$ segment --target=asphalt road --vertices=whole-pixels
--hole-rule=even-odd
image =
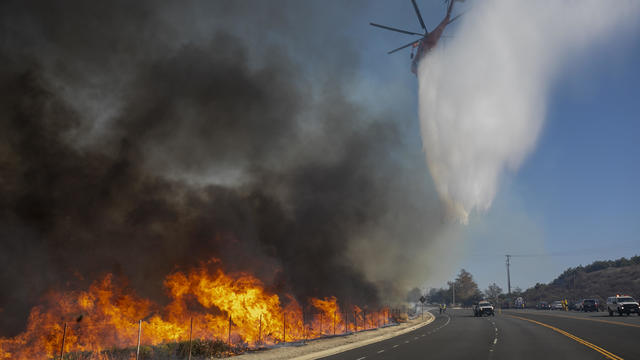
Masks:
[[[441,316],[435,311],[436,319],[430,324],[407,334],[331,356],[323,359],[358,360],[403,359],[545,359],[640,359],[640,316],[634,315],[621,317],[617,316],[611,317],[604,313],[584,313],[542,310],[505,310],[493,317],[474,318],[470,309],[450,310]]]

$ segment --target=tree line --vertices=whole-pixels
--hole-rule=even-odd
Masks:
[[[596,261],[587,265],[568,268],[549,284],[538,283],[525,291],[518,287],[513,288],[510,297],[495,283],[489,285],[484,291],[480,290],[472,275],[466,269],[461,269],[455,280],[447,283],[447,287],[432,288],[425,294],[417,287],[409,291],[406,300],[410,302],[418,302],[421,296],[425,297],[427,302],[441,304],[451,304],[453,300],[453,291],[455,287],[455,302],[464,306],[469,306],[475,302],[482,300],[488,300],[495,304],[511,301],[516,298],[521,296],[528,300],[532,305],[541,300],[550,301],[562,299],[595,298],[602,301],[607,296],[618,293],[630,294],[640,296],[640,288],[637,281],[640,270],[636,265],[640,265],[640,256],[636,255],[628,259],[624,257],[614,260],[608,260]]]
[[[502,289],[495,283],[491,284],[488,288],[483,291],[480,290],[471,273],[462,268],[455,280],[447,283],[448,287],[432,288],[425,294],[418,288],[410,289],[406,300],[409,302],[418,302],[420,297],[424,295],[428,303],[432,303],[445,304],[450,305],[453,300],[453,294],[455,288],[455,303],[464,306],[469,306],[476,302],[485,299],[489,300],[495,303],[503,296]]]
[[[551,285],[561,285],[573,278],[579,273],[589,273],[609,268],[617,268],[635,265],[640,265],[640,256],[636,255],[628,259],[624,257],[614,260],[596,261],[588,265],[584,266],[581,265],[577,267],[567,269],[562,274],[552,281]]]

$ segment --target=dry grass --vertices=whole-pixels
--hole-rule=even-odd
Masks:
[[[192,344],[191,352],[193,360],[199,360],[219,358],[244,352],[247,348],[240,346],[231,346],[230,348],[226,342],[219,340],[194,340]],[[141,346],[139,359],[144,360],[182,360],[188,358],[189,350],[189,341],[160,344],[153,346]],[[91,352],[78,352],[66,354],[63,360],[126,360],[135,359],[136,347],[130,347],[128,348],[116,348],[103,351],[99,353]]]

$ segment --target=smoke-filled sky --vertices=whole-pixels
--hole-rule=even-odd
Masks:
[[[1,82],[1,140],[0,286],[9,290],[0,295],[4,331],[16,331],[46,290],[81,288],[108,271],[127,280],[140,295],[162,302],[164,276],[177,269],[185,269],[217,257],[228,271],[245,271],[260,277],[271,291],[294,294],[302,304],[309,297],[337,296],[343,304],[377,305],[401,298],[425,268],[426,248],[444,228],[443,211],[432,184],[420,149],[416,118],[395,110],[394,102],[374,108],[354,96],[362,57],[343,33],[361,7],[292,2],[111,2],[107,4],[30,2],[17,1],[2,3]]]
[[[462,106],[479,102],[473,94],[507,97],[488,104],[516,99],[538,106],[532,120],[518,119],[535,132],[521,141],[505,133],[510,140],[489,163],[489,185],[478,199],[466,200],[465,181],[483,172],[465,170],[460,174],[432,177],[434,156],[441,166],[451,166],[451,156],[438,157],[459,142],[472,146],[486,143],[486,138],[447,132],[443,146],[434,148],[434,139],[420,133],[418,82],[409,69],[408,50],[388,57],[385,52],[409,41],[406,36],[368,27],[370,21],[419,30],[410,2],[191,1],[86,3],[72,2],[4,1],[0,8],[0,281],[0,305],[4,329],[15,331],[23,324],[27,311],[47,289],[80,287],[106,271],[126,277],[141,295],[162,299],[162,279],[167,273],[217,256],[229,270],[254,272],[275,292],[290,292],[299,297],[336,295],[345,302],[375,303],[392,300],[412,285],[436,285],[453,276],[459,266],[468,267],[483,288],[490,282],[504,283],[503,253],[611,249],[607,244],[638,245],[638,167],[632,154],[638,154],[638,63],[640,52],[637,17],[587,10],[576,19],[570,12],[576,2],[561,5],[564,16],[529,20],[516,4],[504,9],[504,2],[488,1],[502,11],[494,14],[481,1],[464,3],[466,15],[447,32],[434,59],[451,59],[432,86],[470,121]],[[534,49],[527,70],[550,66],[554,70],[522,77],[535,95],[464,88],[496,85],[490,79],[466,85],[464,73],[477,74],[472,60],[489,61],[488,49],[507,31],[517,50]],[[579,257],[542,259],[549,265],[538,273],[513,268],[514,286],[548,281],[565,267],[602,258],[603,252],[590,251]],[[442,1],[419,1],[427,26],[432,29],[445,13]],[[441,186],[448,183],[468,216],[468,226],[451,220],[451,203]],[[455,86],[462,87],[464,104],[455,103]],[[519,64],[498,56],[517,76]],[[516,26],[530,26],[528,36],[519,37]],[[627,255],[622,251],[606,253],[605,258]],[[575,35],[583,26],[591,26],[584,36]],[[456,117],[442,126],[460,124]],[[610,6],[600,1],[593,8]]]
[[[451,260],[451,267],[427,281],[426,286],[441,286],[445,276],[453,277],[455,267],[464,267],[475,275],[482,289],[494,281],[506,289],[505,254],[535,255],[512,260],[512,285],[525,288],[539,282],[548,282],[569,266],[636,254],[640,245],[637,205],[640,195],[635,185],[640,177],[640,168],[637,161],[640,111],[638,99],[640,92],[640,23],[637,19],[640,9],[636,1],[623,1],[613,5],[603,1],[476,1],[456,4],[457,10],[466,12],[462,20],[448,30],[449,36],[423,65],[423,94],[417,106],[422,106],[422,134],[427,157],[449,214],[460,221],[469,220],[459,242],[443,241],[433,246],[443,258]],[[418,30],[410,4],[405,7],[402,3],[390,14],[373,16],[373,21],[393,25],[407,24],[409,30]],[[381,31],[376,48],[380,53],[403,44],[404,36]],[[426,2],[427,26],[433,28],[444,10],[437,2]],[[400,54],[393,61],[394,66],[406,66],[408,60]],[[377,68],[379,59],[373,58],[371,68]],[[434,173],[434,166],[445,171]]]

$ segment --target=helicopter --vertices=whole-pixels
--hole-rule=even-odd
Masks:
[[[370,25],[387,30],[398,32],[410,35],[422,36],[421,38],[410,43],[390,51],[386,54],[391,54],[408,47],[412,47],[411,57],[412,61],[411,68],[412,73],[417,74],[418,64],[426,54],[427,54],[436,46],[446,27],[447,26],[459,18],[463,14],[460,14],[452,18],[451,18],[454,2],[463,2],[466,0],[447,0],[448,4],[445,18],[440,23],[433,31],[429,32],[427,29],[415,0],[411,0],[419,22],[424,32],[423,34],[400,29],[370,22]],[[416,49],[416,53],[414,57],[414,49]]]

